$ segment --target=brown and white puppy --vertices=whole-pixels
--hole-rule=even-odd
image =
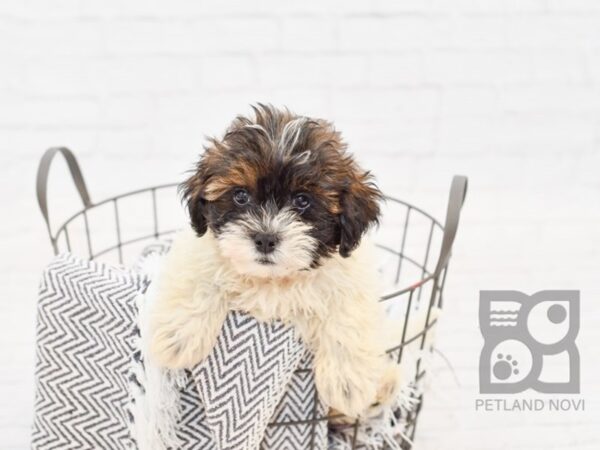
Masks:
[[[286,110],[260,105],[254,108],[254,117],[236,117],[222,139],[212,139],[191,177],[182,186],[193,229],[180,234],[175,240],[157,282],[157,294],[151,320],[151,354],[159,364],[169,368],[188,368],[205,358],[212,349],[228,311],[237,310],[248,312],[259,320],[281,320],[294,326],[315,355],[314,366],[317,388],[324,402],[349,417],[363,416],[373,403],[388,401],[394,394],[398,381],[396,366],[386,357],[382,333],[383,313],[379,304],[376,276],[368,244],[359,244],[364,233],[378,219],[380,194],[369,173],[362,170],[348,153],[340,135],[329,122],[295,115]]]

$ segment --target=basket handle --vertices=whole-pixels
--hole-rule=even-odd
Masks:
[[[460,175],[454,175],[450,190],[441,249],[437,264],[434,272],[436,279],[447,264],[449,260],[459,224],[460,215],[466,196],[468,184],[468,178]]]
[[[62,154],[66,161],[72,178],[76,188],[85,208],[90,207],[92,203],[78,162],[72,151],[65,147],[54,147],[46,150],[41,159],[38,168],[36,180],[36,188],[39,207],[47,227],[49,235],[54,247],[55,243],[51,230],[49,219],[47,196],[47,189],[48,177],[51,163],[57,153]]]

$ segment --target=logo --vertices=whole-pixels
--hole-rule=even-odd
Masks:
[[[566,394],[578,394],[580,390],[580,358],[575,342],[580,327],[580,292],[571,290],[551,290],[538,292],[530,296],[517,291],[480,291],[479,323],[484,340],[484,345],[480,357],[480,394],[512,394],[531,389],[541,393]]]

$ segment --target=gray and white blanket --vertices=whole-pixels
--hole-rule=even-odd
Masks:
[[[232,312],[228,315],[216,344],[209,356],[190,371],[166,371],[153,365],[145,354],[146,342],[144,338],[146,309],[152,307],[152,289],[139,300],[140,334],[134,345],[136,349],[130,381],[132,426],[131,434],[139,449],[160,450],[169,448],[226,450],[283,449],[311,448],[311,440],[315,449],[326,449],[327,422],[319,419],[313,424],[308,422],[324,417],[326,410],[317,397],[312,373],[311,356],[297,336],[295,330],[280,323],[261,323],[244,313]],[[186,412],[179,406],[182,390],[196,420],[192,423],[184,419]]]
[[[329,429],[326,418],[327,412],[317,395],[311,368],[311,357],[293,329],[278,323],[262,323],[240,312],[233,312],[228,316],[217,343],[209,357],[190,371],[169,372],[155,367],[144,357],[145,309],[151,304],[152,288],[143,263],[138,264],[135,271],[118,268],[66,254],[57,256],[43,273],[38,302],[36,388],[32,449],[134,449],[144,450],[175,449],[240,450],[348,448],[354,436],[347,428]],[[364,448],[397,448],[402,438],[402,420],[390,410],[376,421],[361,427],[357,434]],[[409,401],[399,405],[407,411],[416,406]]]

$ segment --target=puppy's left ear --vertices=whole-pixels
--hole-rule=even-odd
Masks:
[[[340,199],[341,212],[339,216],[339,226],[340,230],[339,245],[339,252],[342,257],[348,257],[351,253],[358,245],[365,231],[372,225],[378,223],[380,211],[378,202],[381,200],[382,196],[381,192],[375,184],[369,172],[359,174],[355,174],[349,181],[347,187],[341,192]]]

